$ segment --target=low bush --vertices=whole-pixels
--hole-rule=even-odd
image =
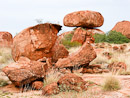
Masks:
[[[129,39],[121,33],[120,32],[112,31],[107,32],[109,33],[103,34],[96,34],[93,36],[95,39],[95,43],[105,42],[117,44],[129,43],[130,41],[130,39]]]
[[[68,49],[72,47],[76,47],[81,46],[81,44],[77,42],[71,42],[71,40],[73,36],[73,34],[69,34],[65,35],[66,36],[62,39],[61,44],[62,44]]]

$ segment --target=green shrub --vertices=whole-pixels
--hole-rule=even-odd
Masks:
[[[120,89],[120,85],[118,80],[114,77],[112,76],[108,76],[110,77],[107,77],[103,86],[103,90],[106,91],[112,91],[119,90]]]
[[[130,42],[130,39],[129,39],[121,33],[120,32],[112,31],[107,32],[109,33],[103,34],[96,34],[93,36],[95,39],[95,43],[105,42],[117,44],[127,43]]]
[[[71,42],[71,40],[73,36],[73,34],[69,34],[65,35],[66,36],[62,39],[61,44],[62,44],[68,49],[72,47],[76,47],[81,46],[81,44],[77,42]]]
[[[93,36],[95,39],[95,43],[105,42],[106,40],[106,34],[94,34],[94,36]]]

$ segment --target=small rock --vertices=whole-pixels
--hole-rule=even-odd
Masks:
[[[41,81],[36,81],[32,83],[32,88],[38,90],[42,89],[43,87],[43,82]]]
[[[56,82],[55,82],[53,83],[52,83],[44,87],[43,87],[42,91],[42,95],[46,95],[47,96],[55,94],[58,94],[60,91],[58,86]]]

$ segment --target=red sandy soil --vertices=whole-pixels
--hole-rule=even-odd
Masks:
[[[121,89],[117,91],[103,91],[101,87],[102,86],[93,86],[92,85],[91,90],[95,92],[94,95],[96,96],[91,98],[130,98],[130,75],[119,75],[114,77],[117,78],[119,81],[121,85]],[[9,98],[25,98],[25,97],[25,96],[29,96],[30,97],[26,97],[27,98],[47,98],[49,97],[44,97],[41,95],[42,91],[41,90],[39,91],[33,91],[33,90],[21,93],[23,92],[20,91],[22,90],[15,87],[13,87],[15,86],[11,84],[4,87],[2,87],[1,86],[0,91],[6,92],[10,92],[14,94],[9,96],[11,97]],[[107,74],[83,74],[82,77],[84,80],[89,81],[90,81],[94,82],[99,85],[102,85],[104,81],[107,76]],[[51,98],[53,98],[52,96]],[[60,98],[59,96],[58,98]]]

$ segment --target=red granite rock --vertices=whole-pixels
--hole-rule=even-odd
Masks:
[[[27,28],[28,29],[25,29],[18,34],[14,37],[12,52],[13,59],[16,61],[18,60],[20,56],[23,56],[28,58],[32,60],[37,60],[43,57],[52,57],[52,55],[51,50],[54,45],[57,38],[57,34],[58,32],[61,28],[61,26],[56,24],[46,23],[42,24],[41,24]]]
[[[74,27],[80,27],[78,26],[83,27],[90,27],[88,28],[93,27],[99,27],[103,25],[104,19],[102,15],[98,12],[85,10],[86,11],[81,11],[73,12],[69,14],[67,14],[64,18],[63,22],[65,26]]]

